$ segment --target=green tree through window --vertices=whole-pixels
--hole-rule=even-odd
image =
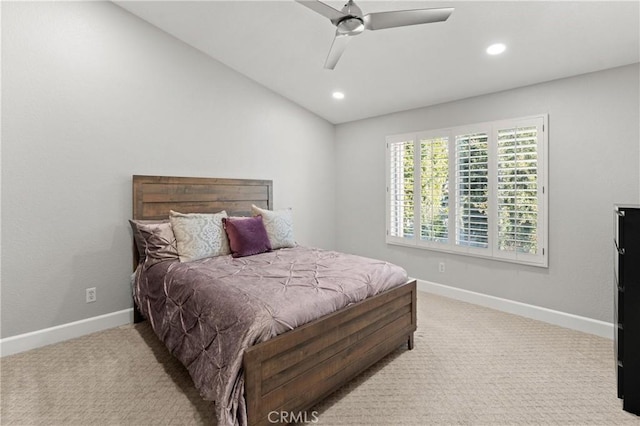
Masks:
[[[535,254],[538,250],[537,243],[538,214],[537,165],[538,158],[537,151],[537,134],[535,125],[523,128],[504,129],[498,131],[498,174],[497,181],[498,203],[498,242],[500,250]]]

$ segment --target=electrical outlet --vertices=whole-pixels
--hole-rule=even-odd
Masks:
[[[96,301],[97,297],[96,292],[96,288],[94,287],[92,288],[87,288],[86,291],[86,303],[91,303]]]
[[[445,264],[444,262],[440,262],[439,265],[439,271],[440,273],[444,273],[445,271]]]

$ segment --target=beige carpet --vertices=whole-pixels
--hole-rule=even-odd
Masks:
[[[640,425],[640,418],[623,411],[616,395],[613,343],[609,340],[429,294],[419,293],[418,314],[419,324],[413,352],[400,348],[315,408],[320,425]],[[134,326],[125,326],[0,359],[1,425],[181,425],[214,424],[211,404],[201,400],[184,368],[168,354],[145,323]],[[310,409],[308,420],[315,420]]]

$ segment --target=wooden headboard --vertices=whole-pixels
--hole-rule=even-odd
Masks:
[[[267,209],[273,209],[272,192],[272,180],[236,179],[152,176],[133,175],[133,219],[165,219],[169,217],[169,211],[174,210],[183,213],[214,213],[224,210],[231,216],[251,216],[251,204]]]
[[[149,220],[168,219],[171,210],[183,213],[214,213],[225,210],[229,216],[251,216],[251,205],[254,204],[259,207],[272,210],[273,206],[272,195],[272,180],[178,177],[133,175],[133,212],[132,219],[137,220]],[[138,253],[134,241],[133,250],[133,269],[138,265]]]

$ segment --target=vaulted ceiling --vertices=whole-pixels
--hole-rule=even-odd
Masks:
[[[273,1],[117,1],[118,5],[230,67],[333,123],[340,123],[484,94],[638,62],[640,54],[640,3],[636,1],[581,1],[575,2],[545,1],[357,1],[364,13],[417,8],[454,7],[455,11],[446,22],[365,32],[352,39],[334,70],[322,68],[336,31],[329,20],[292,0]],[[502,42],[508,47],[502,55],[490,56],[484,50],[494,42]],[[331,95],[336,89],[345,93],[345,99],[335,100]],[[340,9],[344,2],[327,1],[333,8]]]

